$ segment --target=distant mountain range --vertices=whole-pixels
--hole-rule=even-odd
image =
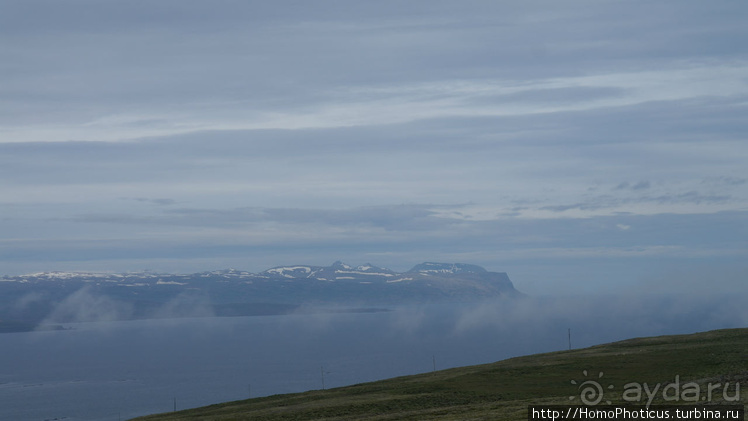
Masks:
[[[289,313],[304,308],[325,308],[340,311],[366,311],[383,310],[394,306],[415,303],[469,301],[501,297],[514,297],[519,295],[506,273],[490,272],[479,266],[460,263],[441,263],[427,262],[416,265],[409,271],[400,273],[371,265],[350,266],[338,261],[329,266],[292,265],[276,267],[257,273],[231,269],[190,274],[171,274],[147,272],[127,273],[46,272],[0,277],[0,331],[28,330],[41,325],[49,327],[70,322],[175,317],[264,315]]]

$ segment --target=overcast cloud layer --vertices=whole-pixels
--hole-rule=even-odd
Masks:
[[[233,267],[255,271],[282,264],[371,263],[402,271],[423,260],[468,262],[508,273],[519,289],[529,293],[701,290],[744,290],[748,268],[748,35],[748,4],[743,2],[451,1],[11,1],[0,0],[0,275],[46,270],[159,271],[188,272]]]

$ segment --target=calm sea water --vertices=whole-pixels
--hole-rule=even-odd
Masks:
[[[572,347],[580,347],[636,336],[692,332],[717,328],[745,326],[748,321],[743,299],[703,301],[666,299],[608,302],[581,299],[561,301],[526,300],[523,304],[500,303],[405,308],[390,312],[302,314],[260,317],[181,319],[71,324],[72,330],[0,335],[0,420],[59,420],[74,421],[121,420],[152,413],[183,409],[231,400],[316,389],[327,388],[452,367],[490,362],[525,354],[568,349],[568,328],[572,329]]]

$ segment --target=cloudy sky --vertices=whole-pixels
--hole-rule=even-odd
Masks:
[[[368,263],[403,271],[422,261],[466,262],[509,273],[518,288],[530,294],[674,290],[746,290],[748,251],[748,3],[689,1],[313,1],[202,1],[0,0],[0,275],[49,270],[131,271],[145,269],[183,273],[232,267],[255,271],[282,264]]]

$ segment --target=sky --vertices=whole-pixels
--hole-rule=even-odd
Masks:
[[[681,291],[747,292],[748,257],[748,3],[723,1],[376,1],[230,1],[0,0],[0,274],[13,275],[48,270],[197,272],[231,267],[253,271],[291,264],[368,263],[403,271],[422,261],[465,262],[508,273],[518,289],[529,294],[642,293]]]

